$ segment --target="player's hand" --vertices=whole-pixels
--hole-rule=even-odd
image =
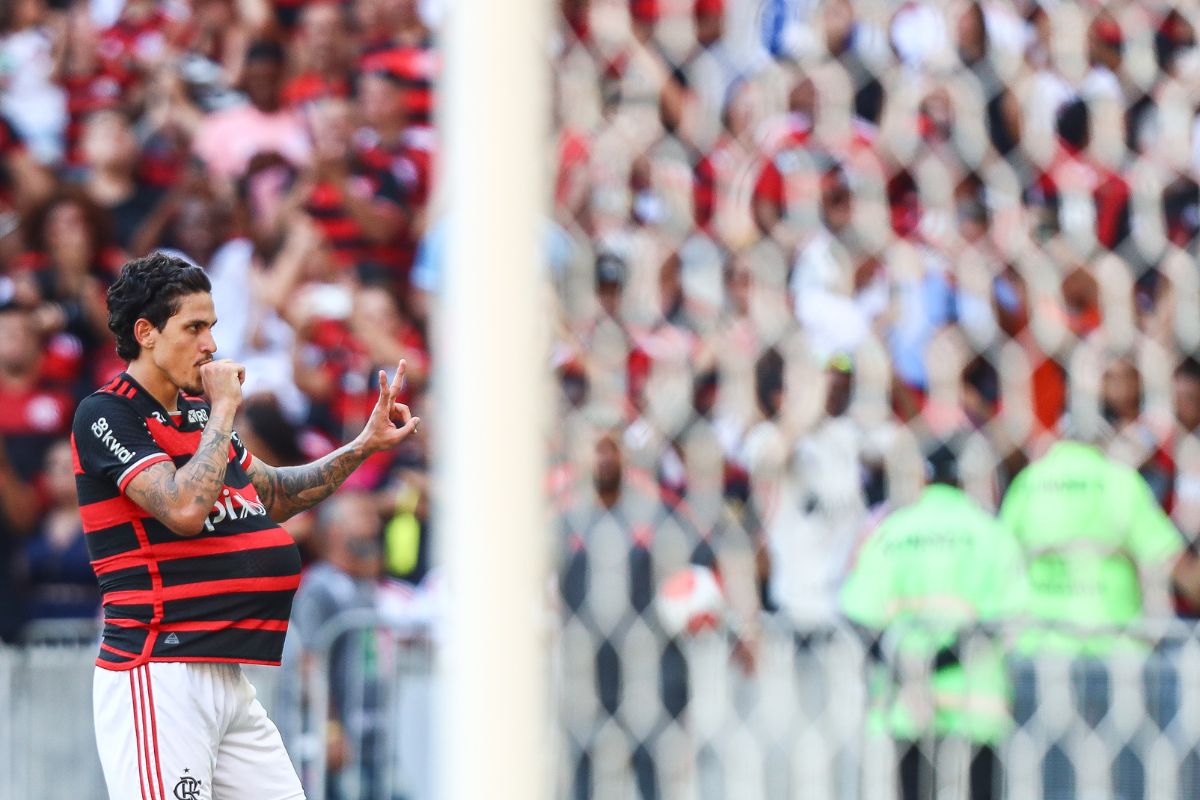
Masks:
[[[236,409],[242,400],[242,384],[245,378],[245,366],[228,359],[221,359],[207,362],[200,366],[200,374],[205,395],[214,410],[221,406],[225,406],[232,410]]]
[[[389,384],[385,370],[379,370],[378,377],[380,390],[377,402],[359,438],[361,444],[370,453],[389,449],[397,445],[417,429],[421,419],[412,415],[409,407],[396,401],[402,389],[406,365],[405,360],[401,359],[394,377]]]

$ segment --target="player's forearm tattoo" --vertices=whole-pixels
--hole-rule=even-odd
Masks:
[[[231,431],[219,425],[209,425],[204,432],[196,452],[185,466],[177,470],[171,462],[164,462],[152,465],[143,471],[144,478],[130,484],[129,497],[155,517],[164,521],[179,519],[179,513],[207,515],[223,486],[228,459]]]
[[[273,520],[281,521],[312,507],[332,494],[365,459],[367,454],[361,446],[352,442],[317,461],[301,466],[276,468],[268,466],[256,460],[250,472],[251,479],[260,499],[267,508]]]
[[[222,489],[228,463],[232,429],[215,424],[215,420],[205,427],[197,451],[184,467],[179,469],[175,477],[175,484],[192,497],[192,502],[206,510],[210,509]]]
[[[133,482],[129,486],[128,491],[130,498],[152,515],[161,520],[169,519],[178,505],[181,494],[175,479],[177,469],[169,462],[160,462],[147,467],[142,473],[142,480]]]

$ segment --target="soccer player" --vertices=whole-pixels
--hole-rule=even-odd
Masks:
[[[369,454],[393,447],[414,432],[420,420],[396,400],[405,373],[402,360],[391,383],[380,370],[378,401],[358,438],[313,464],[276,469],[248,453],[231,426],[240,401],[244,367],[227,360],[215,360],[212,329],[218,320],[203,269],[159,252],[127,263],[108,292],[109,326],[128,369],[80,404],[74,420],[72,440],[80,509],[92,563],[104,597],[105,623],[94,678],[94,718],[99,751],[109,793],[113,799],[288,800],[305,796],[278,733],[240,669],[240,663],[278,664],[301,566],[296,544],[278,523],[328,497]]]

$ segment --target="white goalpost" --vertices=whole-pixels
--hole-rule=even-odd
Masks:
[[[542,248],[540,232],[543,215],[548,118],[547,0],[455,0],[449,5],[444,42],[445,63],[441,98],[449,237],[439,305],[436,407],[429,416],[436,436],[439,486],[437,529],[447,576],[445,639],[439,666],[441,697],[437,711],[439,798],[532,800],[546,796],[549,745],[544,624],[546,519],[542,509],[545,346],[540,338]]]

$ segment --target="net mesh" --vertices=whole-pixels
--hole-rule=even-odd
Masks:
[[[883,797],[895,789],[896,755],[868,726],[869,645],[840,624],[837,591],[880,512],[910,504],[923,485],[926,455],[942,444],[955,454],[963,487],[983,508],[995,511],[1015,475],[1065,433],[1100,442],[1113,458],[1138,469],[1189,541],[1200,526],[1195,351],[1200,333],[1195,237],[1200,224],[1194,127],[1200,69],[1195,8],[1175,3],[906,2],[771,0],[564,1],[553,55],[557,172],[550,253],[560,418],[552,436],[552,490],[557,504],[562,623],[557,668],[564,740],[559,791],[569,797]],[[1184,796],[1195,783],[1184,664],[1196,657],[1189,635],[1155,633],[1156,657],[1072,667],[1069,661],[1013,664],[1015,731],[999,749],[1007,796]],[[922,744],[945,796],[966,796],[970,748]]]

